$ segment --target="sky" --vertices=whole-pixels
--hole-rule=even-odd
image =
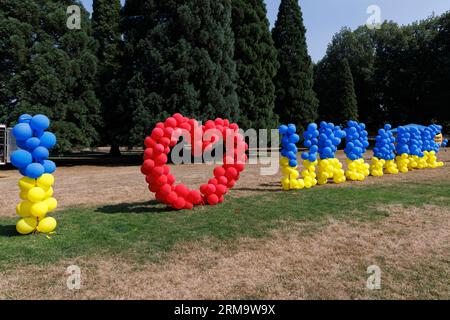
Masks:
[[[391,20],[400,24],[408,24],[412,22],[426,18],[434,13],[438,15],[450,10],[450,0],[298,0],[303,12],[304,23],[307,29],[307,40],[309,52],[314,62],[316,62],[322,58],[326,52],[327,46],[335,33],[345,26],[354,29],[366,23],[371,14],[367,12],[368,7],[372,5],[379,6],[381,21],[387,20]],[[268,17],[273,27],[277,15],[280,0],[265,0],[268,12]],[[80,0],[90,12],[92,5],[92,0]]]

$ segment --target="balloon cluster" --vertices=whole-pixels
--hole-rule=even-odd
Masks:
[[[366,128],[365,124],[354,121],[348,121],[348,127],[344,129],[346,134],[346,147],[344,151],[347,157],[347,161],[348,169],[346,173],[347,179],[355,181],[355,180],[362,181],[370,174],[370,166],[364,162],[363,156],[366,150],[369,145],[368,136],[368,132],[364,129]]]
[[[409,170],[409,153],[410,155],[409,143],[411,136],[409,132],[408,128],[400,126],[397,130],[397,141],[396,150],[397,154],[396,159],[398,170],[402,173],[407,173]]]
[[[386,124],[383,129],[380,129],[376,138],[376,143],[374,149],[374,156],[372,159],[370,171],[373,176],[383,176],[384,172],[383,169],[386,168],[386,173],[393,174],[398,174],[398,169],[396,164],[394,160],[395,158],[395,138],[390,130],[393,128],[390,124]]]
[[[447,139],[443,140],[443,141],[441,145],[441,147],[445,148],[446,146],[447,148],[448,143],[448,139]]]
[[[157,200],[178,210],[185,209],[191,209],[197,205],[209,204],[214,205],[223,202],[224,196],[235,184],[244,168],[247,157],[245,152],[248,148],[242,135],[238,132],[239,128],[237,124],[218,118],[214,121],[208,120],[203,126],[194,119],[187,118],[177,113],[163,122],[159,122],[144,142],[146,147],[144,154],[144,162],[140,171],[145,175],[150,191],[154,193]],[[193,154],[198,155],[211,148],[213,144],[218,143],[220,139],[219,135],[212,135],[207,139],[203,132],[216,132],[223,137],[224,145],[227,145],[227,139],[232,139],[233,150],[229,150],[224,154],[223,165],[214,168],[214,178],[209,179],[208,183],[201,185],[200,190],[191,190],[183,184],[175,185],[175,176],[170,173],[170,168],[167,164],[168,160],[168,155],[172,147],[178,143],[182,130],[190,134]]]
[[[330,178],[336,183],[342,183],[346,181],[345,173],[342,165],[336,157],[335,159],[335,153],[342,139],[346,137],[346,133],[342,130],[340,126],[335,126],[333,123],[321,122],[319,130],[318,149],[320,157],[318,165],[318,184],[326,184]]]
[[[308,125],[307,130],[303,133],[304,141],[304,146],[309,150],[302,153],[303,164],[304,168],[301,173],[306,188],[310,188],[318,184],[317,176],[316,171],[316,167],[318,164],[319,137],[320,133],[317,124],[313,123]]]
[[[441,167],[445,164],[442,162],[437,162],[437,154],[439,151],[440,145],[435,141],[435,137],[442,132],[442,126],[433,124],[425,128],[422,133],[422,141],[423,161],[425,161],[425,167],[434,168]]]
[[[11,163],[18,168],[21,174],[26,176],[19,180],[20,193],[20,197],[23,201],[18,204],[16,208],[16,212],[22,219],[17,222],[16,227],[17,231],[22,234],[28,234],[36,231],[44,233],[49,233],[54,231],[57,225],[56,220],[52,217],[46,217],[47,213],[55,210],[57,206],[57,201],[53,196],[53,190],[54,178],[52,174],[56,169],[56,164],[52,161],[48,160],[49,154],[49,150],[55,146],[56,142],[56,138],[54,134],[46,130],[50,125],[49,119],[43,115],[38,115],[32,116],[25,114],[19,117],[19,123],[13,128],[12,132],[19,149],[11,154]]]
[[[285,190],[300,189],[304,188],[304,182],[298,179],[299,175],[298,168],[298,164],[297,157],[298,149],[296,144],[300,141],[300,137],[296,132],[297,130],[295,124],[291,124],[287,125],[281,125],[279,128],[279,132],[281,136],[281,155],[280,164],[283,175],[281,182],[284,191]]]

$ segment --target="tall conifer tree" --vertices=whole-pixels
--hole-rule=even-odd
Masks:
[[[98,138],[98,129],[100,125],[100,105],[94,90],[97,68],[97,60],[95,56],[95,41],[91,35],[91,26],[88,13],[80,4],[81,16],[80,29],[69,29],[66,22],[70,16],[67,12],[67,8],[75,3],[71,0],[0,0],[0,122],[13,125],[20,114],[25,113],[33,114],[42,113],[52,119],[52,130],[58,137],[58,150],[63,151],[96,145]]]
[[[119,146],[122,142],[120,132],[124,122],[123,112],[118,103],[118,97],[120,94],[120,84],[119,77],[121,52],[120,13],[121,5],[119,0],[94,0],[93,5],[92,24],[93,34],[98,43],[98,48],[97,55],[99,62],[97,84],[96,89],[97,95],[102,104],[102,113],[104,122],[103,135],[103,142],[111,144],[111,154],[120,154]]]
[[[288,123],[293,123],[299,126],[299,128],[305,128],[308,123],[315,121],[317,117],[318,101],[313,90],[313,65],[307,50],[306,37],[306,28],[304,27],[302,13],[297,0],[281,0],[278,16],[272,33],[275,45],[278,50],[278,59],[280,67],[275,78],[276,94],[276,111],[280,117],[281,122]]]
[[[202,120],[218,117],[225,117],[235,121],[239,120],[239,106],[236,91],[236,65],[233,59],[234,51],[234,39],[231,27],[231,0],[171,0],[163,1],[141,0],[127,0],[124,10],[124,36],[126,42],[127,70],[123,72],[128,78],[123,103],[130,108],[133,125],[130,129],[130,142],[134,144],[141,143],[143,137],[156,122],[164,119],[167,115],[176,112]]]
[[[238,78],[238,82],[237,91],[239,98],[240,109],[242,113],[240,122],[244,128],[269,128],[275,126],[277,121],[274,111],[275,91],[273,80],[278,67],[278,63],[276,57],[276,50],[274,46],[269,27],[266,8],[263,0],[232,0],[233,10],[233,30],[235,38],[235,58],[237,66]]]

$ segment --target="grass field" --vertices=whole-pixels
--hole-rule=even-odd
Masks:
[[[229,199],[219,206],[199,208],[191,212],[170,210],[152,201],[83,208],[71,208],[58,212],[55,216],[60,224],[57,233],[49,239],[45,235],[17,236],[15,230],[15,218],[0,218],[0,298],[28,298],[43,295],[48,298],[390,298],[450,298],[450,252],[448,215],[450,211],[450,181],[442,180],[417,184],[403,183],[363,186],[347,186],[336,188],[315,188],[299,192],[263,193],[247,197]],[[82,289],[74,293],[65,288],[65,267],[74,263],[86,270],[87,279]],[[369,292],[365,289],[366,267],[376,262],[383,270],[383,290]],[[130,282],[136,287],[142,286],[139,293],[130,289]],[[214,274],[214,285],[205,283],[205,276],[210,281]],[[335,281],[341,282],[334,288]],[[408,252],[417,246],[413,253]]]

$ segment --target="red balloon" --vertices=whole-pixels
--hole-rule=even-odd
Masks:
[[[168,175],[170,171],[170,167],[166,165],[163,166],[164,174],[167,175]]]
[[[167,174],[167,183],[171,185],[175,182],[175,177],[171,174]]]
[[[149,189],[152,193],[156,193],[158,190],[158,186],[154,185],[155,184],[151,184],[147,187],[149,187]]]
[[[230,179],[234,179],[236,178],[238,174],[237,170],[233,167],[230,167],[226,169],[226,173],[225,175],[230,181]]]
[[[206,195],[208,191],[207,192],[208,188],[208,184],[204,184],[200,186],[200,192],[205,195]]]
[[[153,148],[149,147],[150,148],[146,148],[146,150],[144,152],[144,160],[148,159],[152,159],[154,154]]]
[[[224,185],[221,184],[216,186],[216,193],[218,196],[223,195],[227,193],[228,189],[225,185]]]
[[[155,181],[156,181],[157,185],[162,186],[166,184],[167,182],[167,176],[165,175],[161,175],[157,177]]]
[[[170,145],[170,141],[172,140],[168,139],[170,138],[164,137],[160,139],[160,142],[165,148],[169,146]]]
[[[176,199],[177,201],[178,196],[176,192],[173,191],[169,193],[166,198],[166,202],[170,204],[173,204]]]
[[[173,203],[174,208],[180,210],[184,208],[186,204],[186,202],[184,198],[182,197],[178,197]]]
[[[165,184],[160,187],[159,191],[163,196],[164,198],[167,197],[170,192],[172,192],[172,186],[168,184]]]
[[[216,186],[212,184],[208,184],[206,191],[207,191],[206,195],[209,195],[215,193],[216,189]]]
[[[181,184],[180,184],[175,187],[175,191],[178,195],[180,197],[187,198],[187,197],[189,194],[189,190],[185,185]]]
[[[196,205],[201,203],[202,201],[202,197],[199,191],[197,190],[191,190],[188,195],[187,200],[192,203]]]
[[[224,176],[226,171],[223,167],[219,166],[217,167],[215,167],[213,172],[215,177],[217,178],[221,176]]]
[[[218,183],[226,186],[228,182],[228,179],[224,176],[222,176],[218,178]]]
[[[164,152],[165,148],[162,144],[158,143],[154,146],[154,151],[156,154],[160,154]]]
[[[157,166],[152,169],[152,173],[151,173],[153,177],[157,177],[164,174],[164,168],[160,166]]]
[[[184,209],[191,210],[192,210],[194,206],[193,203],[186,201]]]
[[[167,118],[165,122],[164,122],[166,127],[171,127],[173,128],[177,126],[177,121],[174,117],[171,117]]]
[[[141,169],[142,173],[146,175],[150,174],[155,166],[155,161],[154,161],[151,159],[146,159],[142,165]]]
[[[164,130],[165,137],[169,138],[170,139],[171,139],[174,131],[175,130],[171,127],[166,127]]]
[[[210,194],[207,198],[207,202],[211,205],[216,205],[219,201],[219,199],[217,195],[215,194]]]
[[[155,143],[155,140],[153,139],[149,136],[145,138],[144,143],[147,148],[151,148],[154,147]]]
[[[208,184],[218,185],[216,184],[218,184],[218,180],[216,178],[212,178],[208,180]]]
[[[164,130],[160,127],[156,127],[158,128],[153,129],[151,136],[154,140],[158,140],[164,136]]]
[[[228,181],[227,186],[229,189],[233,188],[235,184],[235,180],[231,180],[233,179],[229,180]]]
[[[159,166],[166,164],[168,160],[167,155],[163,153],[162,153],[158,155],[154,158],[155,160],[155,164]]]

